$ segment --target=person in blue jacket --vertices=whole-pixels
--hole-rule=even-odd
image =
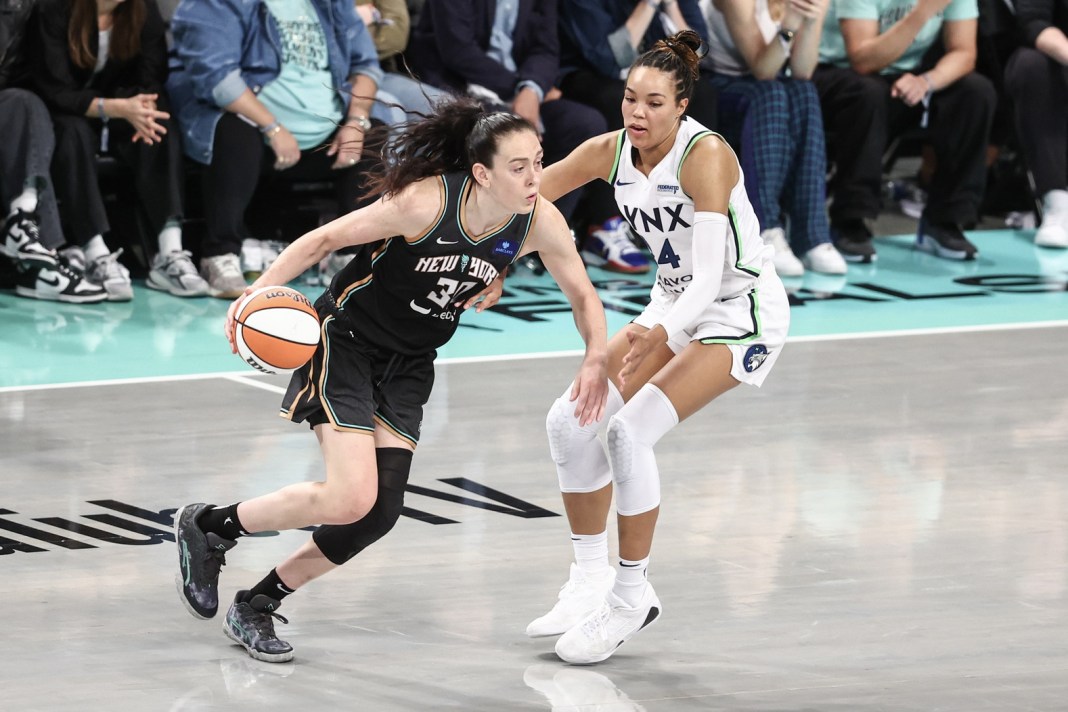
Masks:
[[[182,0],[171,23],[177,62],[169,77],[167,87],[182,134],[186,155],[207,167],[203,178],[206,235],[202,245],[201,271],[213,296],[233,299],[245,291],[246,285],[238,255],[244,239],[251,239],[243,218],[262,177],[272,170],[298,180],[332,179],[336,183],[340,212],[352,210],[361,194],[360,181],[364,132],[371,127],[371,110],[381,73],[374,42],[356,12],[352,0]]]

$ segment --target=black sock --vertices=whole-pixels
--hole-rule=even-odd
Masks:
[[[288,587],[279,577],[276,570],[272,569],[270,573],[247,593],[245,597],[245,602],[251,601],[256,595],[262,595],[280,602],[287,596],[295,592],[295,590]]]
[[[197,523],[205,533],[214,533],[226,539],[234,540],[248,533],[244,530],[238,517],[237,511],[238,503],[225,507],[215,507],[206,511],[197,519]]]

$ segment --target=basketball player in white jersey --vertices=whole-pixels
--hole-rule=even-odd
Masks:
[[[629,71],[622,106],[625,129],[588,140],[566,158],[545,170],[540,192],[551,201],[597,178],[612,183],[621,212],[647,244],[658,265],[649,307],[609,341],[609,396],[606,410],[608,453],[597,438],[598,423],[580,425],[573,386],[554,403],[547,418],[547,430],[572,534],[576,561],[553,609],[527,626],[528,636],[560,635],[555,651],[566,663],[585,664],[606,660],[623,642],[659,618],[663,607],[645,575],[660,504],[660,485],[653,447],[666,432],[741,382],[759,386],[775,363],[785,341],[789,322],[788,298],[772,264],[773,251],[760,239],[760,227],[746,194],[740,162],[722,138],[684,115],[698,75],[700,37],[690,30],[661,41],[636,60]],[[607,522],[615,489],[620,561],[616,570],[608,562]]]

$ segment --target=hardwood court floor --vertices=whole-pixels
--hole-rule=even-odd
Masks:
[[[555,710],[559,712],[794,711],[1063,710],[1068,694],[1068,485],[1064,473],[1068,422],[1067,329],[1062,327],[791,343],[763,390],[737,389],[666,436],[658,448],[664,504],[650,574],[665,609],[662,620],[598,667],[566,667],[552,655],[552,640],[527,640],[524,625],[551,605],[566,574],[571,551],[543,431],[545,409],[568,382],[577,363],[573,357],[442,365],[413,472],[410,511],[391,535],[343,568],[285,601],[282,631],[298,655],[290,665],[259,664],[223,638],[220,620],[198,621],[187,615],[174,590],[175,550],[168,531],[173,509],[189,501],[233,502],[321,472],[313,435],[275,417],[282,379],[226,378],[0,392],[0,443],[5,475],[0,482],[0,562],[5,600],[0,710],[111,710]],[[242,541],[222,573],[223,596],[254,583],[308,534],[292,532]]]

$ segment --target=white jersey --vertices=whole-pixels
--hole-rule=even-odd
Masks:
[[[692,248],[694,216],[694,202],[682,189],[679,177],[683,162],[698,140],[708,136],[719,136],[694,120],[687,118],[681,122],[673,147],[647,176],[634,167],[632,155],[633,149],[625,130],[620,131],[615,164],[609,179],[614,188],[616,201],[624,217],[647,244],[657,263],[656,284],[653,291],[675,298],[684,291],[693,277]],[[745,191],[742,171],[739,165],[739,177],[730,194],[728,218],[731,230],[728,240],[718,301],[750,292],[755,286],[762,271],[771,267],[773,248],[766,246],[760,235],[759,223]]]

